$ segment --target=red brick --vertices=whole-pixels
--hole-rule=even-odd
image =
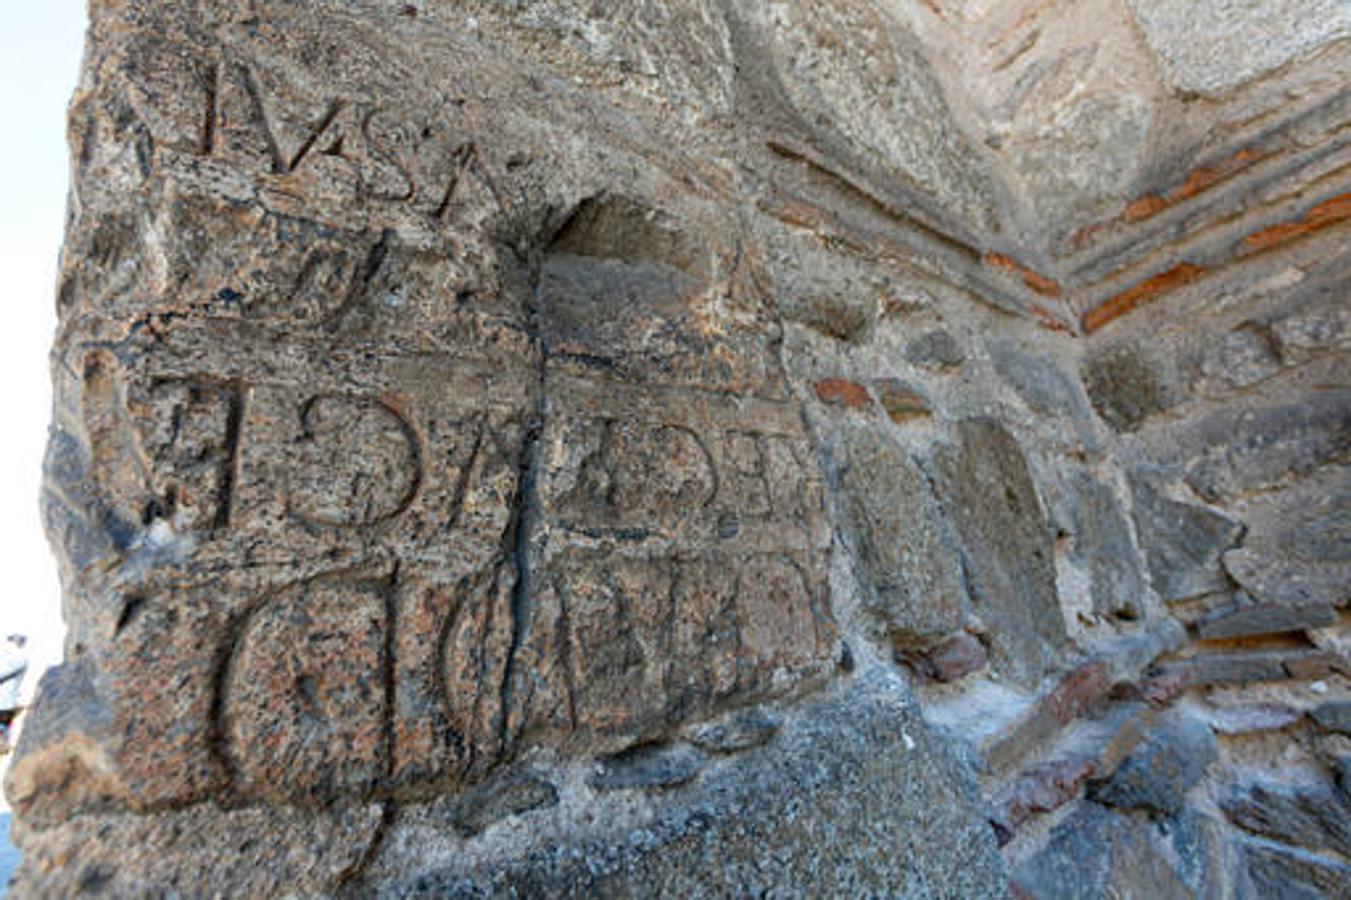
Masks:
[[[1128,222],[1133,222],[1154,216],[1166,208],[1169,204],[1167,200],[1157,195],[1148,195],[1127,203],[1122,217]]]
[[[984,645],[974,636],[966,632],[958,632],[927,652],[911,652],[904,655],[902,661],[911,668],[919,680],[946,683],[957,680],[984,667],[987,661],[987,655]]]
[[[1073,333],[1072,327],[1057,314],[1037,304],[1032,304],[1029,308],[1031,313],[1040,325],[1050,330],[1062,333]]]
[[[1315,206],[1298,219],[1278,224],[1246,236],[1241,243],[1240,251],[1247,253],[1258,252],[1276,247],[1302,236],[1320,231],[1351,218],[1351,192],[1331,198]]]
[[[1168,194],[1166,198],[1157,194],[1146,195],[1128,203],[1123,214],[1124,221],[1133,222],[1149,218],[1178,203],[1196,196],[1213,186],[1247,168],[1253,163],[1265,158],[1265,154],[1255,149],[1244,149],[1234,155],[1211,166],[1201,166],[1191,172],[1183,183]]]
[[[834,405],[840,405],[851,408],[864,408],[872,405],[872,398],[864,386],[855,382],[838,378],[828,378],[817,382],[815,388],[817,396],[821,401]]]
[[[916,418],[931,415],[931,410],[928,400],[919,392],[902,381],[892,378],[873,380],[872,385],[877,394],[879,401],[893,422],[900,424]]]
[[[1139,700],[1155,707],[1166,706],[1182,694],[1186,689],[1187,685],[1183,674],[1179,672],[1171,672],[1140,680],[1140,682],[1125,682],[1114,686],[1112,693],[1113,699],[1130,701]]]
[[[989,252],[985,256],[985,261],[990,267],[1007,271],[1021,277],[1027,286],[1038,293],[1051,297],[1061,297],[1062,289],[1059,283],[1033,270],[1004,254]]]
[[[1080,717],[1092,709],[1108,696],[1112,686],[1107,665],[1101,661],[1094,661],[1080,666],[1066,676],[1045,698],[1043,705],[1060,724],[1064,725]]]
[[[1176,202],[1193,197],[1217,183],[1225,177],[1225,173],[1221,169],[1202,166],[1193,171],[1185,182],[1170,195],[1170,202]]]
[[[1152,276],[1104,302],[1094,309],[1084,314],[1082,321],[1084,332],[1091,333],[1145,303],[1149,302],[1166,293],[1186,285],[1205,275],[1208,269],[1185,261],[1164,272]]]
[[[1087,759],[1077,758],[1053,761],[1033,768],[1019,775],[1009,789],[992,823],[1001,846],[1009,842],[1018,827],[1033,814],[1053,811],[1078,796],[1082,785],[1098,771],[1095,763]]]

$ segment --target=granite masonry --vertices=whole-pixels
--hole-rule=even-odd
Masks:
[[[46,675],[5,785],[23,858],[13,896],[1344,897],[1351,871],[1351,7],[1341,0],[615,0],[91,0],[86,53],[69,120],[72,183],[51,370],[56,392],[41,508],[65,589],[66,661]]]

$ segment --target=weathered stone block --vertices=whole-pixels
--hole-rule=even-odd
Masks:
[[[906,359],[914,364],[923,368],[938,371],[948,370],[961,366],[965,359],[965,354],[957,340],[948,331],[937,330],[928,332],[910,340],[906,345],[903,352]]]
[[[1219,806],[1230,821],[1249,832],[1312,850],[1330,850],[1345,855],[1351,846],[1351,804],[1331,786],[1300,786],[1254,783],[1244,786],[1235,786],[1219,799]]]
[[[1165,601],[1174,601],[1225,589],[1228,585],[1220,564],[1222,554],[1242,537],[1244,530],[1241,524],[1218,511],[1195,504],[1181,502],[1166,496],[1143,475],[1131,479],[1133,510],[1137,532],[1148,563],[1152,585]]]
[[[1143,619],[1146,606],[1146,585],[1143,566],[1121,503],[1115,492],[1086,473],[1080,472],[1070,482],[1070,527],[1073,541],[1071,559],[1089,570],[1094,611],[1103,616],[1124,620]]]
[[[1303,712],[1295,707],[1279,703],[1253,703],[1241,705],[1222,707],[1209,712],[1206,717],[1217,734],[1237,736],[1284,729],[1301,721],[1304,717]]]
[[[718,753],[736,753],[762,745],[772,739],[779,729],[779,724],[774,717],[759,709],[749,709],[728,714],[716,720],[696,726],[687,732],[688,739],[702,749]]]
[[[1082,365],[1081,374],[1085,388],[1099,416],[1118,432],[1131,432],[1138,430],[1148,418],[1175,405],[1179,398],[1168,363],[1134,343],[1123,343],[1104,348],[1087,359]]]
[[[1148,825],[1112,812],[1097,804],[1085,804],[1053,831],[1047,847],[1020,866],[1015,875],[1015,883],[1031,897],[1041,898],[1109,896],[1113,894],[1147,896],[1155,898],[1185,898],[1193,895],[1162,851],[1152,843]]]
[[[1046,671],[1067,638],[1055,587],[1054,552],[1050,527],[1019,444],[1003,426],[991,419],[970,419],[958,424],[958,444],[938,450],[934,463],[936,488],[944,510],[961,538],[974,609],[990,632],[994,666],[1022,683],[1034,683]]]
[[[958,554],[947,523],[921,470],[901,447],[875,427],[846,430],[841,437],[840,489],[848,528],[857,547],[860,565],[873,595],[870,605],[897,642],[936,638],[962,627],[969,603]]]
[[[1300,651],[1255,651],[1244,653],[1217,653],[1199,654],[1179,661],[1166,663],[1159,667],[1158,675],[1177,678],[1188,687],[1217,684],[1244,684],[1282,680],[1290,676],[1285,664],[1300,655]]]
[[[1129,5],[1152,51],[1159,57],[1171,88],[1183,92],[1214,95],[1234,88],[1351,33],[1351,16],[1343,6],[1329,0],[1284,0],[1240,11],[1225,3],[1208,0],[1204,2],[1131,0]]]
[[[1281,846],[1268,842],[1247,841],[1242,844],[1243,853],[1254,888],[1263,894],[1313,900],[1336,895],[1343,890],[1351,873],[1351,866],[1319,854]]]
[[[561,793],[558,814],[577,818],[580,825],[564,834],[532,826],[512,831],[512,841],[448,842],[432,818],[417,807],[403,811],[370,867],[369,878],[392,897],[409,893],[483,895],[510,893],[685,896],[717,896],[745,891],[781,894],[868,892],[882,895],[900,890],[922,896],[954,891],[964,896],[1004,895],[1007,878],[972,783],[948,745],[929,731],[915,709],[892,692],[902,683],[869,678],[804,703],[773,741],[730,758],[711,760],[696,778],[654,791],[602,791],[589,798]],[[633,827],[635,793],[651,802],[640,826]]]
[[[1142,808],[1175,815],[1185,803],[1185,795],[1200,779],[1206,770],[1218,757],[1218,743],[1208,725],[1196,719],[1181,715],[1171,715],[1158,722],[1155,727],[1107,780],[1092,787],[1092,796],[1100,802],[1124,809]]]
[[[960,632],[924,652],[914,651],[901,652],[899,656],[922,682],[929,680],[945,683],[956,681],[965,676],[984,668],[987,662],[987,650],[978,638],[966,632]]]
[[[600,770],[590,781],[591,787],[601,791],[636,789],[661,789],[673,787],[689,781],[697,775],[705,759],[694,747],[683,744],[665,745],[648,745],[633,749],[602,761]]]
[[[1344,734],[1351,734],[1351,701],[1342,700],[1324,703],[1314,708],[1310,713],[1311,717],[1324,728]]]
[[[1187,480],[1208,501],[1278,486],[1289,479],[1307,476],[1323,466],[1345,462],[1351,433],[1351,392],[1334,389],[1311,393],[1301,400],[1246,409],[1221,409],[1189,424],[1184,441],[1188,455]]]
[[[1002,845],[1011,839],[1015,830],[1031,815],[1054,811],[1078,795],[1080,786],[1095,773],[1094,762],[1083,759],[1065,759],[1040,765],[1019,775],[1005,794],[992,821]]]
[[[1151,620],[1134,539],[1114,490],[1119,465],[1164,467],[1235,516],[1137,490],[1136,525],[1158,592],[1176,602],[1239,585],[1269,608],[1202,620],[1204,638],[1322,625],[1347,601],[1343,484],[1347,439],[1338,233],[1351,209],[1335,181],[1346,52],[1333,19],[1263,42],[1271,11],[1240,11],[1216,33],[1260,49],[1215,80],[1215,60],[1165,34],[1178,9],[1093,0],[1014,9],[986,0],[883,0],[339,4],[120,0],[92,4],[89,46],[70,114],[72,198],[58,288],[53,410],[42,514],[62,569],[70,660],[47,677],[7,779],[25,859],[16,895],[717,895],[1002,896],[1007,880],[968,766],[926,725],[894,660],[923,673],[925,698],[963,708],[992,778],[1022,770],[1002,826],[1071,801],[1090,770],[1105,776],[1130,748],[1119,802],[1171,809],[1192,778],[1140,736],[1140,704],[1106,705],[1114,689],[1184,637],[1175,619]],[[1023,870],[1041,893],[1240,894],[1246,890],[1219,827],[1184,808],[1151,823],[1086,803]],[[1188,658],[1137,692],[1164,705],[1189,683],[1318,678],[1320,697],[1344,686],[1341,637],[1320,632],[1316,648]],[[1241,814],[1303,842],[1335,831],[1317,798]],[[1254,871],[1293,890],[1332,882],[1253,855]],[[1319,726],[1310,751],[1335,757],[1344,739]]]
[[[990,343],[988,347],[996,371],[1034,411],[1046,415],[1079,419],[1088,418],[1089,410],[1082,390],[1061,367],[1048,358],[1030,355],[1009,340],[998,340]]]
[[[1197,622],[1197,635],[1206,639],[1237,637],[1268,634],[1324,627],[1336,622],[1336,612],[1329,606],[1313,605],[1298,607],[1275,606],[1268,604],[1233,604],[1212,610]]]

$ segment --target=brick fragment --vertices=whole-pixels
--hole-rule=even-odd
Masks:
[[[838,405],[850,408],[866,408],[872,404],[872,399],[866,387],[856,382],[839,378],[828,378],[817,382],[815,386],[816,394],[821,401],[833,405]]]
[[[1190,172],[1184,182],[1165,196],[1153,194],[1143,196],[1127,204],[1123,214],[1124,220],[1128,222],[1140,221],[1151,217],[1178,203],[1195,197],[1217,184],[1249,167],[1266,156],[1262,151],[1246,147],[1232,156],[1211,165],[1201,166]]]
[[[1086,781],[1096,773],[1096,766],[1092,760],[1079,758],[1057,760],[1034,767],[1019,775],[1010,787],[991,822],[1001,847],[1011,840],[1017,828],[1033,814],[1051,812],[1075,798]]]
[[[1318,604],[1294,607],[1277,604],[1231,605],[1211,612],[1197,623],[1197,635],[1203,639],[1226,638],[1280,633],[1327,626],[1336,622],[1336,614],[1330,605]]]
[[[1062,289],[1058,282],[1033,270],[1007,255],[994,252],[986,252],[985,261],[989,267],[1009,272],[1021,278],[1026,285],[1034,291],[1048,297],[1061,297]]]
[[[1156,195],[1146,195],[1127,204],[1125,208],[1123,218],[1128,222],[1139,221],[1154,216],[1168,207],[1169,203],[1163,197]]]
[[[1110,298],[1083,315],[1082,324],[1085,333],[1091,333],[1140,306],[1156,299],[1162,295],[1182,287],[1198,279],[1207,273],[1207,268],[1195,264],[1183,262],[1166,271],[1155,275]]]
[[[921,681],[933,681],[944,683],[955,681],[984,667],[987,662],[987,653],[983,644],[974,636],[966,632],[960,632],[945,640],[927,652],[913,652],[902,655],[902,660]]]
[[[873,380],[872,385],[882,406],[892,421],[900,424],[913,419],[930,415],[931,409],[927,398],[915,388],[898,379],[891,378]]]
[[[1156,708],[1168,705],[1185,691],[1187,686],[1185,676],[1182,672],[1167,672],[1167,673],[1143,679],[1137,682],[1123,682],[1114,686],[1111,697],[1115,700],[1142,701]]]
[[[1067,724],[1089,712],[1108,696],[1112,686],[1107,665],[1102,661],[1094,661],[1080,666],[1068,674],[1045,698],[1043,705],[1060,724]]]
[[[1051,310],[1036,304],[1031,304],[1029,310],[1038,324],[1052,331],[1069,334],[1073,333],[1072,326]]]
[[[1160,667],[1158,674],[1180,677],[1188,687],[1221,684],[1244,684],[1291,679],[1323,678],[1338,672],[1344,673],[1351,672],[1351,666],[1343,655],[1332,651],[1306,650],[1270,650],[1260,651],[1204,654],[1168,663]]]
[[[1351,193],[1346,193],[1332,198],[1311,208],[1300,218],[1268,227],[1245,237],[1239,247],[1239,253],[1256,253],[1279,246],[1297,238],[1323,230],[1351,218]]]

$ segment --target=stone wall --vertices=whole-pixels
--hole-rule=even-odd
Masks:
[[[70,124],[73,182],[52,369],[57,391],[42,507],[66,592],[67,661],[47,675],[6,784],[25,861],[13,889],[22,894],[578,895],[1239,896],[1336,893],[1347,876],[1349,485],[1347,77],[1351,75],[1351,15],[1321,0],[1256,5],[1230,16],[1223,2],[824,2],[447,3],[97,0]]]

